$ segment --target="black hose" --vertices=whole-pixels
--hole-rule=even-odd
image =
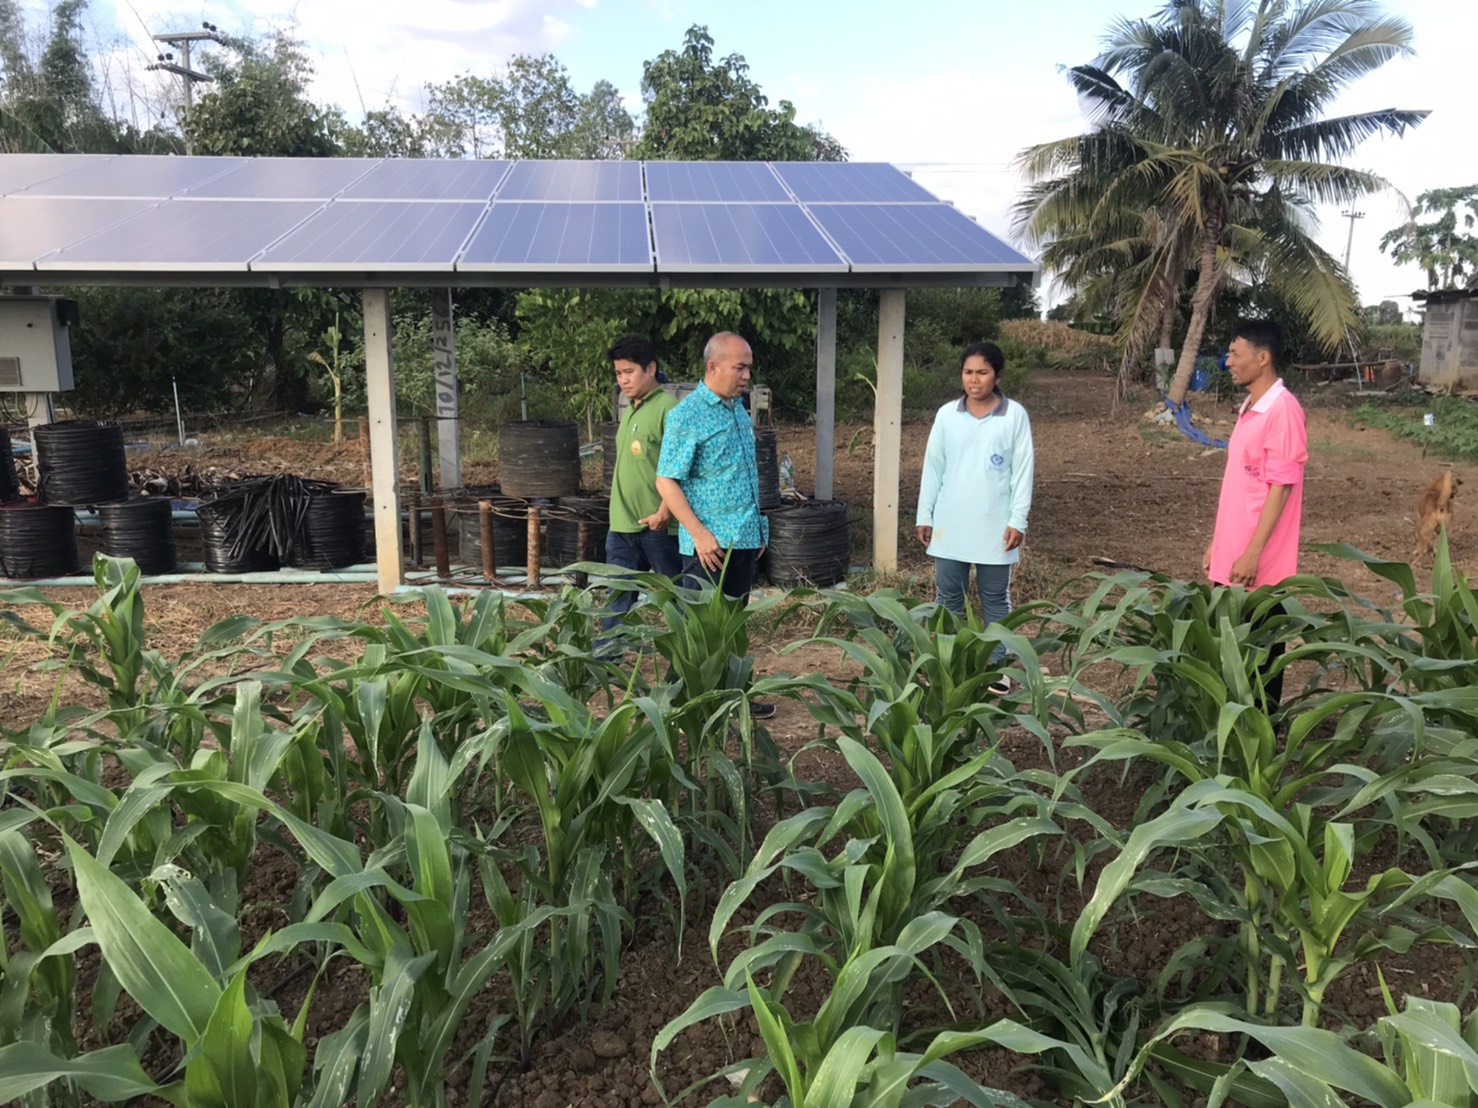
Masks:
[[[769,511],[780,507],[782,501],[779,477],[777,437],[773,427],[757,428],[755,430],[756,459],[759,483],[759,504],[761,511]]]
[[[43,578],[73,575],[80,572],[80,561],[76,537],[76,517],[72,507],[23,504],[0,507],[0,575],[9,578]]]
[[[66,421],[36,426],[32,432],[38,471],[38,498],[42,503],[84,506],[127,499],[130,492],[122,429],[117,425],[83,421]]]
[[[587,495],[563,497],[549,509],[546,540],[547,564],[558,567],[581,561],[605,562],[605,540],[609,525],[609,497]],[[583,551],[578,540],[581,522],[585,523],[586,543]]]
[[[132,498],[122,502],[98,506],[98,510],[102,531],[102,551],[112,557],[133,559],[144,575],[172,574],[177,568],[177,554],[174,534],[172,501],[166,498]]]
[[[616,460],[617,438],[620,424],[616,422],[607,422],[602,425],[601,443],[602,447],[602,467],[603,489],[608,495],[612,491]]]
[[[525,565],[527,558],[527,501],[510,498],[502,494],[498,485],[465,488],[450,509],[460,533],[459,554],[461,561],[478,568],[482,563],[481,522],[480,501],[489,499],[493,508],[493,541],[498,568]],[[470,503],[463,497],[472,497]]]
[[[846,505],[840,500],[809,501],[783,507],[769,513],[770,529],[769,544],[762,559],[761,569],[772,584],[782,587],[802,585],[829,586],[844,580],[850,568],[851,548],[850,522]]]
[[[309,495],[302,531],[290,550],[289,565],[326,570],[340,569],[362,564],[366,558],[365,493],[360,491],[317,491]]]
[[[13,445],[7,430],[0,428],[0,452],[4,452],[0,459],[0,503],[14,502],[20,499],[18,476],[14,458]]]
[[[506,495],[527,499],[555,498],[576,495],[580,492],[581,471],[578,427],[573,421],[522,421],[502,424],[499,433],[499,482]]]
[[[244,502],[239,499],[226,499],[221,501],[203,502],[196,508],[205,566],[210,573],[238,573],[268,571],[280,568],[279,559],[269,551],[240,542],[243,531],[242,518]]]
[[[216,513],[218,519],[231,518],[230,548],[224,552],[231,561],[249,560],[253,551],[269,555],[275,566],[290,560],[294,545],[302,536],[311,497],[338,489],[334,483],[308,480],[287,473],[267,477],[249,477],[220,487],[209,501],[202,502],[201,507],[230,508],[224,514]]]

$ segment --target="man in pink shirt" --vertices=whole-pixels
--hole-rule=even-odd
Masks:
[[[1271,320],[1239,320],[1227,356],[1227,368],[1234,382],[1248,392],[1231,436],[1214,532],[1203,559],[1203,568],[1213,583],[1254,588],[1278,583],[1297,573],[1305,465],[1308,458],[1305,412],[1277,374],[1284,347],[1281,328]],[[1281,699],[1281,673],[1264,682],[1269,710]],[[1280,642],[1273,647],[1263,674],[1283,652]]]

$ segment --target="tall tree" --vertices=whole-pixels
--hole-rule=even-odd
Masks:
[[[82,17],[89,0],[61,0],[49,10],[50,27],[45,31],[29,27],[16,0],[0,0],[0,149],[40,152],[110,152],[118,149],[116,130],[98,105],[90,63],[82,41]]]
[[[748,63],[736,53],[715,61],[713,51],[714,41],[705,26],[690,26],[680,50],[668,50],[644,65],[641,87],[647,111],[642,136],[634,155],[641,159],[843,161],[847,154],[835,138],[816,128],[797,125],[795,105],[784,99],[773,109],[758,84],[750,78]]]
[[[1429,289],[1468,287],[1478,287],[1478,237],[1473,233],[1478,221],[1478,184],[1468,186],[1431,190],[1419,195],[1407,223],[1386,233],[1381,240],[1381,252],[1389,252],[1397,264],[1418,264],[1426,271]]]
[[[1400,134],[1426,117],[1427,111],[1389,109],[1330,118],[1327,106],[1353,82],[1413,48],[1408,22],[1387,16],[1370,0],[1171,0],[1154,19],[1116,21],[1099,59],[1067,71],[1095,126],[1091,132],[1027,149],[1018,160],[1033,183],[1017,206],[1018,229],[1034,245],[1079,235],[1101,244],[1103,229],[1139,213],[1155,212],[1164,226],[1150,246],[1132,317],[1153,334],[1182,287],[1179,268],[1188,263],[1195,272],[1186,335],[1167,398],[1182,403],[1217,295],[1230,278],[1265,283],[1295,307],[1319,342],[1331,350],[1361,324],[1359,303],[1340,263],[1316,244],[1313,235],[1313,204],[1345,202],[1387,187],[1381,177],[1341,165],[1371,134]]]
[[[262,42],[229,36],[223,37],[229,51],[206,54],[202,63],[215,82],[193,107],[187,124],[195,153],[206,155],[321,157],[340,155],[345,122],[340,110],[319,105],[308,95],[314,68],[301,43],[285,32],[276,32]]]
[[[589,159],[624,156],[623,142],[635,127],[613,84],[599,80],[589,94],[577,94],[563,64],[548,54],[536,56],[514,55],[502,76],[481,77],[469,74],[430,89],[430,107],[421,125],[427,144],[446,156]]]

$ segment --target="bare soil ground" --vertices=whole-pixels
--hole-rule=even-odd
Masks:
[[[1043,372],[1023,398],[1033,421],[1038,468],[1028,552],[1017,581],[1017,600],[1047,595],[1066,579],[1091,571],[1096,556],[1194,578],[1210,529],[1224,456],[1142,420],[1149,399],[1112,410],[1109,381],[1097,376]],[[653,919],[623,954],[614,1000],[587,1025],[546,1041],[530,1069],[504,1073],[497,1103],[557,1108],[567,1105],[640,1106],[660,1101],[648,1077],[648,1058],[655,1033],[719,977],[706,949],[707,919],[691,920],[680,962],[667,925]],[[1347,542],[1373,554],[1405,560],[1413,547],[1415,498],[1441,463],[1423,458],[1417,446],[1349,425],[1348,410],[1328,388],[1306,392],[1310,445],[1303,533],[1306,543]],[[145,593],[153,645],[169,657],[193,643],[204,628],[230,615],[249,614],[266,620],[309,613],[373,619],[378,608],[368,586],[147,586]],[[204,447],[188,461],[199,470],[296,473],[359,484],[364,463],[357,447],[269,440]],[[669,1095],[722,1066],[763,1049],[751,1018],[722,1026],[716,1021],[684,1033],[663,1056],[658,1072]],[[1167,954],[1209,926],[1192,906],[1178,902],[1119,931],[1115,948],[1099,951],[1109,969],[1148,978]],[[49,654],[43,644],[12,639],[0,695],[0,724],[14,730],[39,717],[54,692],[57,675],[34,668]],[[1002,860],[999,874],[1070,919],[1082,902],[1075,882],[1061,882],[1063,859],[1017,852]],[[928,562],[911,540],[912,517],[928,424],[906,425],[902,458],[904,570],[895,583],[925,593],[931,586]],[[783,654],[806,630],[794,627],[756,650],[760,671],[845,675],[836,651],[812,644]],[[859,447],[836,458],[837,496],[855,507],[865,527],[872,498],[872,457],[868,433],[855,426],[837,428],[843,447],[861,430]],[[1030,1096],[1047,1095],[1040,1081],[1005,1051],[977,1051],[958,1060],[976,1078]],[[1460,966],[1428,946],[1420,968],[1401,960],[1386,967],[1406,991],[1448,996]],[[364,982],[343,975],[319,987],[310,1033],[326,1034],[364,997]],[[1331,1007],[1365,1023],[1380,1013],[1374,973],[1352,970],[1330,998]],[[1094,809],[1121,826],[1131,817],[1134,799],[1117,779],[1100,774],[1088,781],[1088,798]],[[804,706],[786,701],[769,727],[783,747],[796,752],[817,735]],[[1308,551],[1305,570],[1341,576],[1387,602],[1389,586],[1350,562]],[[810,427],[780,426],[779,448],[794,459],[799,487],[812,487],[814,437]],[[285,870],[269,863],[243,894],[243,904],[282,904]],[[1006,739],[1001,752],[1019,768],[1047,764],[1037,741],[1020,734]],[[1459,503],[1453,543],[1455,562],[1472,564],[1475,538]],[[1234,407],[1202,401],[1196,409],[1214,435],[1229,434]],[[847,786],[837,767],[813,752],[803,755],[796,770]],[[801,1011],[824,995],[824,982],[803,979],[797,987]],[[64,676],[62,699],[99,700],[97,693]],[[59,589],[51,595],[78,607],[92,600],[88,589]],[[168,451],[149,458],[156,470],[168,464]],[[931,1002],[921,995],[910,1000],[920,1015]],[[1473,467],[1459,464],[1457,474],[1470,480]],[[481,467],[475,479],[491,480],[491,467]],[[982,1016],[1006,1015],[1000,1004]],[[465,1102],[459,1087],[451,1103]]]

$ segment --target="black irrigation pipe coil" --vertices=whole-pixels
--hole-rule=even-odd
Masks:
[[[612,422],[602,424],[601,442],[602,446],[602,469],[603,491],[609,494],[612,489],[616,460],[617,438],[620,423]]]
[[[177,554],[174,534],[172,502],[166,498],[132,498],[126,501],[98,506],[98,510],[102,531],[102,549],[108,556],[133,559],[144,575],[172,574],[177,568]]]
[[[782,502],[779,474],[777,437],[773,427],[757,428],[755,430],[756,459],[759,483],[759,502],[761,511],[767,511],[781,507]]]
[[[504,496],[498,485],[469,487],[459,491],[458,498],[448,505],[448,511],[456,521],[460,535],[460,556],[463,561],[476,565],[482,562],[480,505],[483,500],[491,501],[493,520],[493,541],[499,564],[509,566],[525,564],[527,556],[527,510],[529,502]]]
[[[23,504],[0,507],[0,575],[9,578],[46,578],[73,575],[80,572],[80,561],[76,537],[76,517],[72,507]]]
[[[800,585],[829,586],[844,580],[850,567],[851,551],[850,521],[847,506],[838,500],[804,502],[785,506],[768,513],[770,537],[760,568],[772,584],[783,587]]]
[[[13,445],[7,430],[0,427],[0,503],[10,503],[20,499],[18,476],[14,458]]]
[[[302,531],[295,539],[287,561],[293,566],[326,570],[339,569],[362,564],[366,558],[365,492],[359,491],[331,491],[309,492]]]
[[[529,499],[552,498],[576,495],[580,492],[581,469],[578,427],[574,421],[519,421],[502,424],[499,431],[499,481],[504,492],[510,496]]]
[[[275,570],[281,567],[278,558],[266,550],[248,546],[237,548],[243,529],[240,520],[243,505],[240,500],[229,499],[221,502],[203,502],[196,508],[205,566],[208,571],[218,573],[239,573]]]
[[[309,480],[289,474],[247,478],[220,487],[209,501],[202,501],[198,508],[207,569],[213,572],[246,572],[275,569],[292,559],[295,547],[304,541],[311,499],[334,492],[339,486],[329,482]],[[363,528],[361,500],[359,526]]]
[[[564,497],[547,509],[547,563],[556,566],[569,565],[579,561],[592,561],[603,562],[605,558],[605,540],[609,525],[609,498],[605,496],[583,495]],[[580,549],[579,534],[581,522],[585,523],[586,541],[584,549]]]
[[[85,506],[127,499],[130,491],[122,429],[116,424],[85,421],[66,421],[35,426],[32,431],[38,470],[38,498],[42,503]]]

